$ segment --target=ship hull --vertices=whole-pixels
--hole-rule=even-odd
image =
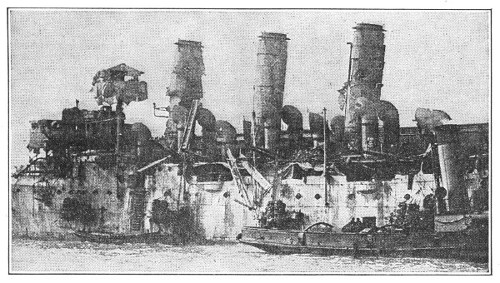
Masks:
[[[238,242],[258,248],[269,253],[278,254],[312,254],[328,256],[334,255],[355,256],[418,257],[445,258],[456,258],[466,260],[484,262],[488,262],[488,241],[477,241],[473,231],[438,233],[431,233],[425,232],[404,234],[406,233],[369,234],[334,232],[308,232],[270,229],[255,227],[245,227]]]

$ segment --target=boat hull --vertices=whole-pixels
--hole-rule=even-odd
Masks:
[[[456,258],[473,261],[488,262],[488,241],[481,240],[468,231],[464,232],[432,233],[421,232],[408,234],[401,233],[368,234],[333,232],[309,232],[269,229],[254,227],[245,227],[242,231],[240,242],[274,254],[313,254],[329,256],[331,255],[366,256],[411,257]]]
[[[153,233],[131,234],[119,234],[97,233],[92,233],[76,231],[74,234],[83,241],[96,242],[96,243],[111,244],[139,243],[154,243],[173,244],[175,243],[174,238],[170,235],[158,233]]]

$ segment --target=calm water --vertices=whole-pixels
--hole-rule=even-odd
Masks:
[[[488,264],[465,262],[449,259],[387,258],[368,257],[359,259],[349,257],[331,256],[327,257],[307,255],[277,255],[267,254],[255,248],[239,244],[225,244],[202,246],[185,246],[181,247],[158,244],[149,245],[140,244],[109,245],[84,242],[70,242],[40,241],[16,239],[12,241],[11,250],[10,266],[12,272],[93,273],[233,273],[374,273],[398,272],[409,273],[420,273],[424,272],[441,273],[488,273]]]

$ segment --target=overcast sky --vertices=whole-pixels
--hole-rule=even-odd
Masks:
[[[167,106],[166,88],[170,83],[177,50],[174,44],[178,39],[202,41],[206,73],[203,79],[204,95],[204,106],[212,111],[218,120],[228,120],[240,131],[243,116],[250,117],[255,76],[258,37],[262,31],[285,33],[289,36],[287,72],[285,90],[285,104],[295,105],[306,115],[307,111],[320,112],[323,107],[328,108],[328,117],[341,113],[337,103],[338,90],[347,79],[349,48],[346,42],[351,41],[355,24],[363,22],[383,25],[386,30],[386,51],[382,93],[382,99],[390,101],[399,109],[402,126],[414,126],[413,118],[415,109],[421,107],[445,110],[457,124],[488,122],[490,89],[490,20],[488,11],[396,11],[286,10],[264,11],[232,10],[44,10],[10,10],[10,74],[11,154],[13,166],[27,163],[27,145],[29,138],[29,121],[40,119],[60,119],[63,108],[73,107],[78,98],[81,108],[98,109],[90,91],[93,75],[99,70],[124,63],[146,73],[140,77],[148,83],[149,100],[138,103],[133,102],[126,108],[127,122],[144,122],[156,136],[163,134],[165,119],[153,117],[152,104]]]

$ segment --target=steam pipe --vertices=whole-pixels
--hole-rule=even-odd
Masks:
[[[117,124],[116,133],[116,146],[115,150],[116,154],[116,158],[117,162],[119,161],[118,156],[120,151],[121,133],[121,126],[122,120],[121,122],[122,116],[121,118],[123,111],[123,103],[121,99],[119,97],[118,100],[116,107],[116,120]]]
[[[256,124],[256,115],[255,111],[252,111],[251,131],[252,139],[252,145],[255,149],[256,145],[256,128],[255,130]],[[256,154],[254,150],[253,152],[253,162],[254,168],[256,165]]]

